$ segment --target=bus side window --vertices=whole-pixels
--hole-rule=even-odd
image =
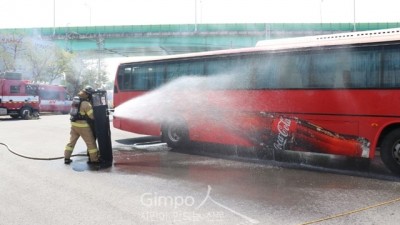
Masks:
[[[231,61],[231,59],[226,57],[221,57],[223,58],[215,59],[210,59],[206,60],[205,65],[205,74],[208,76],[207,81],[207,85],[209,88],[216,89],[223,89],[232,88],[232,85],[236,78],[237,80],[237,71],[235,71],[234,65]]]
[[[334,71],[334,88],[350,88],[352,87],[351,80],[351,74],[352,76],[351,67],[351,63],[354,57],[353,58],[353,53],[352,51],[344,50],[340,50],[336,53],[336,59],[338,59],[334,62],[333,69],[334,67],[333,73]]]
[[[200,76],[204,76],[205,75],[204,70],[204,63],[201,59],[201,61],[197,61],[189,62],[188,61],[189,71],[191,71],[191,74],[188,75]]]
[[[279,75],[280,87],[283,88],[301,88],[303,87],[302,82],[302,76],[300,68],[302,68],[301,59],[301,55],[281,55],[278,60],[279,66]]]
[[[131,85],[131,79],[132,67],[120,67],[118,73],[118,84],[121,90],[129,90]]]
[[[155,78],[155,69],[154,67],[150,65],[147,69],[147,73],[148,83],[148,89],[154,89],[156,87]]]
[[[117,72],[117,83],[119,88],[122,89],[123,89],[123,72],[124,72],[122,67],[119,66]]]
[[[226,75],[227,75],[228,71],[232,69],[229,65],[228,67],[227,64],[224,59],[210,59],[206,61],[206,71],[205,71],[207,76]]]
[[[335,75],[334,88],[350,88],[351,86],[351,79],[350,74],[351,76],[351,71],[347,70],[343,70],[341,74],[340,72],[336,77]]]
[[[246,55],[244,55],[239,58],[235,59],[234,57],[232,61],[232,67],[235,69],[231,72],[234,76],[234,77],[232,81],[232,87],[236,89],[249,89],[254,82],[253,82],[255,78],[254,75],[254,66],[253,57]]]
[[[300,85],[299,83],[299,88],[304,88],[309,86],[309,81],[311,65],[311,56],[309,53],[305,52],[304,52],[296,56],[296,63],[297,69],[299,72],[299,74],[301,81]]]
[[[140,66],[142,67],[135,67],[132,72],[132,84],[131,88],[134,90],[148,90],[148,74],[147,72],[148,68],[144,66]]]
[[[164,64],[160,64],[162,65],[156,65],[154,70],[155,87],[158,87],[162,85],[165,81],[165,68]]]
[[[348,70],[344,70],[342,76],[343,87],[346,88],[350,88],[351,86],[351,72]]]
[[[257,82],[255,87],[258,89],[273,89],[278,88],[277,83],[277,76],[278,66],[276,63],[276,59],[272,54],[270,55],[260,55],[258,58],[259,63],[256,72],[256,78]]]
[[[383,72],[382,87],[387,88],[399,88],[400,86],[400,51],[399,47],[395,47],[391,46],[391,48],[386,50],[384,55],[383,58]],[[389,46],[388,46],[384,48],[389,48]]]
[[[187,76],[192,74],[189,74],[188,67],[189,69],[189,64],[185,61],[181,61],[179,64],[178,70],[178,74],[176,75],[181,76]]]
[[[314,88],[333,88],[335,80],[334,80],[336,72],[337,64],[337,59],[334,52],[325,52],[323,53],[317,53],[312,56],[312,69],[310,70],[310,74],[309,87]]]
[[[355,88],[380,87],[381,55],[379,48],[375,48],[371,47],[372,48],[363,49],[359,51],[352,52],[351,68],[351,72],[349,80],[351,87]]]
[[[178,78],[179,70],[179,63],[172,63],[167,65],[166,74],[165,78],[166,82],[168,82],[176,78],[177,76]]]

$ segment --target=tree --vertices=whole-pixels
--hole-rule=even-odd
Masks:
[[[71,59],[71,64],[70,69],[66,71],[65,76],[65,84],[68,90],[72,94],[76,94],[80,90],[86,86],[90,86],[96,89],[99,88],[106,88],[106,85],[109,81],[106,71],[106,66],[104,62],[100,60],[96,59],[87,59],[80,56],[75,53],[72,61]]]
[[[23,51],[23,45],[22,47],[23,41],[25,36],[15,33],[9,34],[5,33],[5,34],[0,35],[1,40],[0,41],[0,70],[3,72],[13,72],[17,70],[17,63],[18,55],[19,57],[21,51]]]
[[[54,81],[58,79],[64,79],[65,74],[71,71],[71,60],[72,60],[74,56],[70,53],[59,48],[54,48],[54,59],[49,60],[44,76],[44,79],[51,84]]]
[[[69,93],[73,95],[77,94],[82,88],[83,87],[82,83],[82,79],[85,68],[85,66],[82,60],[78,56],[74,55],[72,56],[74,56],[69,63],[69,65],[68,69],[65,73],[65,81],[64,85],[66,86]]]
[[[65,70],[65,62],[67,58],[66,54],[61,53],[59,49],[53,44],[45,42],[41,40],[31,38],[24,43],[26,47],[26,51],[24,55],[27,62],[27,68],[31,75],[31,80],[34,82],[45,82],[52,83],[56,79],[62,77]]]
[[[94,88],[105,88],[106,83],[109,81],[106,70],[106,66],[104,62],[100,59],[91,59],[89,60],[83,60],[84,68],[85,68],[82,75],[82,84],[85,85],[89,85],[93,87]]]
[[[95,55],[85,55],[85,57],[79,53],[72,53],[61,48],[52,42],[44,40],[33,36],[29,36],[21,34],[2,34],[0,41],[0,72],[22,72],[24,80],[25,78],[37,83],[47,83],[51,84],[57,81],[66,86],[70,94],[75,94],[81,89],[87,85],[97,88],[106,88],[110,85],[106,70],[106,63]]]

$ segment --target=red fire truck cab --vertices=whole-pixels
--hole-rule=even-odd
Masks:
[[[31,119],[34,117],[38,117],[40,108],[39,103],[38,86],[29,82],[29,81],[17,79],[0,79],[0,116],[5,115],[9,115],[13,118],[18,118],[20,117],[24,119]]]

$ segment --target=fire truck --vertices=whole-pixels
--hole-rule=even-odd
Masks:
[[[27,120],[29,119],[36,118],[39,116],[40,107],[38,91],[38,85],[33,84],[29,81],[21,79],[21,75],[17,74],[7,74],[10,76],[5,76],[5,78],[0,79],[0,116],[5,115],[9,115],[13,118],[18,118],[20,117]]]
[[[67,92],[66,88],[63,86],[58,85],[38,84],[38,90],[40,102],[40,112],[62,112],[60,113],[65,114],[69,113],[71,106],[72,102],[72,98]]]

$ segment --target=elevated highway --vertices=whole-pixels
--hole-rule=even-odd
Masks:
[[[69,51],[84,54],[99,54],[108,57],[116,56],[121,57],[174,54],[192,52],[224,49],[246,47],[254,46],[259,40],[322,34],[327,34],[353,31],[354,27],[354,23],[333,23],[329,24],[309,23],[303,24],[299,23],[295,24],[291,23],[253,23],[251,24],[209,24],[151,25],[111,26],[75,27],[53,27],[21,29],[0,29],[0,38],[2,34],[24,34],[37,36],[44,40],[51,41],[64,48]],[[400,23],[358,23],[356,26],[357,31],[382,29],[399,27]]]

